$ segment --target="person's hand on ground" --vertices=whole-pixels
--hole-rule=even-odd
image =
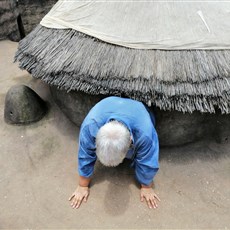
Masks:
[[[82,201],[86,202],[88,198],[89,194],[89,188],[87,187],[78,186],[77,188],[71,196],[70,195],[69,201],[71,201],[71,207],[74,208],[79,208],[82,202]]]
[[[159,198],[151,187],[147,187],[143,188],[142,186],[140,195],[141,197],[141,198],[142,203],[145,199],[147,203],[147,204],[150,209],[153,208],[154,208],[154,209],[158,207],[157,201],[161,201],[160,200]]]

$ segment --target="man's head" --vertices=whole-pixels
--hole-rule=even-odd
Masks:
[[[121,123],[115,120],[112,121],[108,123],[107,123],[100,128],[97,134],[96,139],[96,154],[100,162],[106,166],[116,166],[122,162],[126,155],[128,151],[131,142],[131,138],[129,130]]]

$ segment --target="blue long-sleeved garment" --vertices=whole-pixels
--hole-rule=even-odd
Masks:
[[[137,180],[142,184],[149,185],[152,181],[159,168],[158,164],[159,146],[158,137],[154,125],[154,119],[152,115],[150,115],[145,106],[140,102],[131,99],[112,96],[102,100],[91,109],[81,126],[79,141],[78,164],[79,175],[86,177],[89,177],[93,174],[94,166],[96,159],[96,144],[95,146],[97,132],[102,126],[112,120],[116,120],[123,123],[130,131],[133,143],[132,149],[127,154],[127,158],[133,159],[133,163]]]

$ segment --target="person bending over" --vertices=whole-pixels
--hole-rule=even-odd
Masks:
[[[147,200],[146,201],[149,208],[157,208],[157,201],[161,201],[153,189],[153,179],[157,172],[159,167],[158,163],[159,147],[158,137],[154,127],[155,121],[153,116],[142,103],[131,99],[112,96],[104,99],[97,103],[90,111],[84,120],[81,126],[79,140],[78,162],[79,180],[78,186],[69,199],[73,208],[79,208],[83,200],[85,203],[89,195],[89,186],[94,169],[94,165],[97,158],[104,165],[110,167],[114,167],[118,165],[126,158],[131,159],[135,172],[136,178],[140,184],[140,193],[141,201]]]

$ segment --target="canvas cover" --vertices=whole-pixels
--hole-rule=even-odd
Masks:
[[[193,49],[230,49],[230,1],[200,1],[196,0],[190,1],[186,0],[182,1],[138,0],[87,0],[59,0],[47,15],[41,20],[41,25],[50,28],[64,29],[71,28],[109,43],[132,48],[143,49],[163,49],[170,50]]]

